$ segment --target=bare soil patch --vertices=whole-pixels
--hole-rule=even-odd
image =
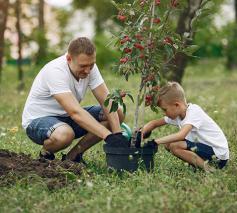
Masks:
[[[36,177],[37,177],[45,183],[49,189],[53,189],[60,188],[64,186],[72,181],[76,179],[82,174],[83,170],[83,165],[69,161],[63,161],[58,160],[48,161],[44,160],[34,159],[29,155],[21,153],[16,153],[5,150],[0,149],[0,186],[12,185],[13,184],[20,180],[24,180],[28,182],[34,181]]]

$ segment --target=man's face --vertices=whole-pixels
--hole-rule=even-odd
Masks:
[[[72,56],[68,54],[67,56],[67,60],[70,68],[74,76],[77,80],[86,78],[90,73],[90,72],[93,68],[96,61],[96,53],[95,53],[91,55],[87,55],[83,53],[76,56]]]

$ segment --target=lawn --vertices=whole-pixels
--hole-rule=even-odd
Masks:
[[[237,150],[236,146],[237,106],[237,72],[226,72],[223,60],[203,61],[189,65],[183,80],[183,85],[189,102],[196,103],[203,107],[210,116],[215,119],[224,131],[229,142],[231,157],[228,166],[225,170],[207,174],[199,170],[195,172],[192,168],[167,152],[160,146],[155,158],[155,167],[154,172],[149,174],[140,170],[133,174],[126,173],[118,174],[107,171],[104,155],[101,142],[90,150],[84,155],[88,165],[83,174],[70,180],[61,188],[50,190],[43,179],[33,174],[9,185],[0,184],[0,212],[110,212],[228,212],[236,212],[237,204]],[[26,85],[25,90],[19,93],[16,91],[17,83],[16,67],[4,67],[3,81],[0,87],[0,149],[5,149],[19,153],[31,154],[33,158],[37,158],[40,147],[29,140],[21,127],[21,115],[24,103],[29,91],[33,78],[39,70],[35,67],[24,67]],[[128,83],[114,73],[111,68],[102,71],[105,80],[110,89],[119,87],[130,91],[134,94],[138,85],[138,76],[131,77]],[[133,127],[134,106],[128,100],[126,123]],[[163,127],[153,133],[151,137],[160,137],[175,131],[172,127]],[[161,113],[155,114],[146,108],[144,122],[159,117]],[[89,92],[87,98],[81,104],[86,106],[94,103],[94,99]],[[0,178],[0,183],[7,181]],[[140,119],[141,124],[144,119]],[[60,158],[60,153],[56,156]]]

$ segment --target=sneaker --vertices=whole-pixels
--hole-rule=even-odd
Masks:
[[[46,160],[54,160],[55,159],[55,155],[54,154],[50,152],[45,150],[41,150],[39,154],[40,160],[43,160],[41,159]]]
[[[83,153],[79,153],[81,154],[78,154],[74,160],[72,161],[84,164],[86,167],[87,163],[84,161],[83,157]]]
[[[81,163],[85,165],[87,165],[87,164],[84,160],[82,156],[83,156],[83,153],[79,153],[81,154],[78,154],[74,160],[70,160],[77,163]],[[63,161],[67,160],[67,155],[66,154],[62,154],[62,156],[61,160]]]

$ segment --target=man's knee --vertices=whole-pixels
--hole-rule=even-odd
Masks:
[[[68,145],[70,145],[75,137],[74,131],[73,130],[70,126],[66,125],[62,125],[62,126],[57,127],[54,131],[49,138],[49,141],[50,139],[51,143],[55,143],[67,146]]]

